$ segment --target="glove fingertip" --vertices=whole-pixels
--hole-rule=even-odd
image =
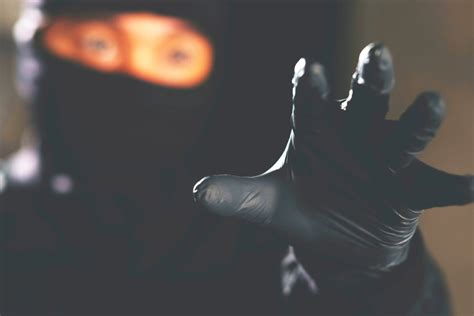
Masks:
[[[425,125],[435,128],[439,127],[444,117],[446,112],[446,108],[445,103],[440,94],[434,91],[427,91],[420,94],[415,100],[413,104],[411,113],[406,112],[412,114],[416,120]]]
[[[467,189],[466,196],[467,198],[465,204],[471,203],[474,202],[474,176],[470,175],[468,175],[467,177],[466,175],[467,185]]]
[[[193,188],[193,197],[194,201],[200,203],[202,202],[205,195],[206,190],[208,182],[211,177],[210,176],[206,176],[198,181],[199,182],[196,182]]]
[[[207,176],[200,180],[196,183],[193,189],[194,201],[208,209],[217,213],[221,213],[220,211],[222,204],[231,198],[225,194],[227,188],[221,184],[223,176]]]
[[[457,205],[462,206],[474,202],[474,176],[470,175],[460,176],[454,175],[450,175],[451,181],[446,180],[446,186],[442,187],[434,192],[433,193],[433,199],[438,200],[434,206],[444,206]]]
[[[302,77],[305,73],[306,66],[307,62],[305,58],[300,58],[294,67],[294,71],[293,84],[296,84],[298,79]]]
[[[219,175],[215,176],[208,176],[198,181],[195,185],[193,190],[193,194],[195,202],[207,210],[218,215],[225,216],[233,216],[235,212],[234,194],[238,194],[238,189],[239,183],[232,176],[224,175]]]
[[[328,93],[329,89],[325,73],[325,69],[323,65],[318,62],[314,61],[305,58],[301,58],[296,64],[294,68],[294,76],[292,82],[295,87],[302,87],[306,89],[313,89],[317,91],[320,96],[324,98]]]
[[[369,87],[370,88],[380,94],[388,94],[393,88],[395,83],[392,57],[390,51],[381,43],[371,43],[362,50],[359,56],[355,77],[357,84]]]

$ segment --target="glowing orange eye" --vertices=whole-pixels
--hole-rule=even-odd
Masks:
[[[206,80],[210,75],[213,65],[213,48],[209,39],[184,20],[176,18],[147,13],[126,13],[117,15],[114,20],[118,28],[128,35],[131,49],[128,61],[127,72],[139,78],[158,84],[176,88],[190,88],[198,85]]]
[[[82,44],[85,52],[96,55],[100,58],[106,58],[115,55],[117,49],[115,45],[108,38],[95,34],[89,34],[84,37]]]
[[[77,20],[66,18],[58,18],[47,28],[43,37],[43,42],[48,49],[53,53],[63,58],[75,61],[98,70],[109,72],[118,70],[121,65],[123,58],[120,45],[120,39],[119,35],[108,23],[91,20]]]
[[[144,47],[143,50],[138,50],[131,60],[129,71],[139,77],[163,85],[181,88],[186,88],[196,86],[207,78],[212,68],[213,59],[212,48],[207,39],[198,33],[190,32],[184,32],[181,34],[174,35],[156,42],[154,46]]]
[[[110,71],[117,70],[122,61],[122,58],[119,45],[120,42],[117,34],[110,26],[104,23],[96,22],[84,22],[76,28],[76,32],[78,48],[81,54],[81,61],[85,64],[103,71]]]
[[[175,50],[168,56],[170,63],[173,63],[177,65],[181,65],[186,64],[190,57],[188,53],[182,50]]]

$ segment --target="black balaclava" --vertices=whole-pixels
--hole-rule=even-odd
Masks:
[[[163,168],[169,169],[181,164],[190,158],[209,115],[215,103],[215,87],[218,77],[220,56],[216,56],[214,71],[206,82],[193,89],[174,89],[159,86],[124,75],[102,73],[52,55],[42,47],[40,30],[32,43],[35,57],[40,67],[34,86],[33,104],[45,170],[69,174],[77,181],[100,187],[95,189],[106,189],[112,187],[116,190],[128,190],[124,187],[127,183],[135,186],[142,180],[149,183],[160,174]],[[78,14],[91,12],[148,11],[186,18],[211,39],[219,52],[221,24],[220,6],[211,1],[201,4],[179,1],[77,1],[46,1],[38,5],[40,9],[49,16],[64,14]]]
[[[212,40],[215,51],[215,64],[210,79],[194,89],[173,89],[162,87],[123,75],[101,73],[51,55],[42,48],[37,36],[32,42],[35,59],[40,67],[39,75],[33,83],[35,93],[32,99],[46,173],[53,171],[72,174],[76,178],[95,183],[98,177],[106,179],[105,186],[119,183],[123,180],[146,183],[145,179],[157,176],[163,168],[175,168],[183,164],[192,165],[193,173],[200,176],[208,172],[233,172],[247,174],[262,171],[273,163],[286,142],[288,133],[291,92],[290,79],[294,63],[301,55],[309,55],[328,64],[333,46],[336,22],[334,18],[335,6],[330,4],[292,3],[245,3],[217,1],[136,1],[87,0],[75,1],[56,0],[26,1],[26,8],[36,7],[49,16],[84,12],[149,11],[161,14],[182,17],[190,21]],[[20,73],[21,79],[31,81],[31,73]]]
[[[160,253],[158,244],[180,239],[195,216],[192,198],[192,185],[201,177],[209,174],[226,173],[249,175],[264,171],[279,157],[287,141],[290,127],[291,91],[291,79],[295,62],[302,56],[311,56],[331,67],[337,22],[335,18],[336,5],[325,2],[310,3],[304,2],[185,1],[139,0],[46,0],[42,2],[28,0],[26,8],[37,8],[47,16],[88,12],[149,11],[187,19],[211,39],[215,52],[215,64],[209,80],[194,89],[169,89],[123,75],[101,73],[54,56],[41,47],[41,31],[31,40],[20,44],[20,84],[32,93],[31,100],[40,146],[43,182],[47,184],[55,174],[69,174],[74,180],[75,188],[91,192],[97,198],[104,196],[124,196],[130,200],[141,217],[135,217],[137,240],[143,240],[143,247],[154,253]],[[37,65],[38,76],[32,76],[29,65]],[[209,230],[204,222],[196,231]]]

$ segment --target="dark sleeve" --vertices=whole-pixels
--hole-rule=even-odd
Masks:
[[[390,271],[384,273],[375,278],[355,276],[352,272],[343,273],[337,278],[326,278],[322,269],[318,269],[317,266],[323,267],[327,264],[303,254],[296,253],[301,263],[307,270],[318,287],[318,291],[315,295],[297,288],[287,298],[287,309],[294,313],[311,313],[319,315],[341,314],[354,315],[399,315],[403,316],[424,315],[451,315],[451,309],[449,295],[442,273],[433,259],[426,250],[419,230],[411,242],[409,256],[404,263]]]
[[[432,257],[427,251],[420,233],[418,231],[412,243],[408,260],[392,272],[389,273],[375,289],[375,301],[371,308],[373,314],[379,314],[384,313],[398,315],[452,315],[449,293],[442,272]]]
[[[43,296],[48,294],[48,288],[55,281],[48,277],[52,270],[56,270],[59,265],[57,249],[58,242],[57,237],[49,222],[42,217],[31,205],[35,203],[36,195],[29,192],[21,193],[9,190],[0,194],[0,312],[3,316],[19,313],[19,311],[40,313],[38,309],[41,305],[44,298]]]

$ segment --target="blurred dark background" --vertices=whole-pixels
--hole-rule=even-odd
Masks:
[[[335,63],[336,69],[329,74],[337,84],[335,91],[340,98],[345,96],[359,51],[369,42],[382,41],[390,48],[395,61],[397,82],[391,103],[390,118],[397,118],[420,91],[428,89],[440,91],[448,105],[448,115],[438,135],[421,157],[425,161],[441,169],[459,174],[474,173],[474,135],[473,131],[474,111],[474,62],[473,58],[474,30],[473,26],[474,2],[470,0],[421,1],[403,0],[399,1],[357,0],[350,2],[338,1],[344,22],[340,27],[337,43],[340,49]],[[428,246],[446,274],[455,308],[455,315],[474,315],[474,212],[473,205],[430,210],[423,218],[422,226]],[[0,0],[0,160],[12,153],[32,136],[29,126],[28,111],[15,89],[15,49],[11,35],[11,30],[21,6],[20,0]]]

